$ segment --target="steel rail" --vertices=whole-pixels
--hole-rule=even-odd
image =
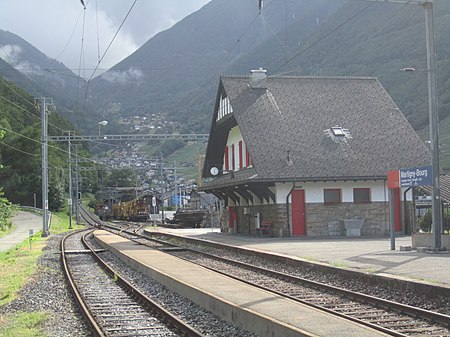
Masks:
[[[358,292],[356,292],[295,276],[252,265],[242,262],[199,251],[188,247],[187,250],[213,258],[227,263],[231,263],[246,268],[252,269],[270,276],[280,278],[288,281],[308,285],[306,286],[318,290],[324,290],[329,293],[337,294],[349,299],[354,300],[362,304],[370,304],[382,309],[396,311],[412,317],[419,317],[435,323],[441,324],[445,327],[450,328],[450,316],[407,305],[400,303],[387,300]],[[289,295],[285,293],[269,288],[241,278],[230,275],[225,272],[215,269],[215,268],[202,265],[203,267],[253,286],[266,290],[302,303],[355,322],[398,337],[402,337],[409,336],[388,328],[387,328],[341,313],[332,310]],[[184,257],[185,260],[195,263],[196,262]]]
[[[91,311],[85,303],[76,285],[71,272],[68,266],[66,255],[65,242],[67,238],[73,235],[90,229],[83,229],[81,230],[72,232],[62,238],[60,246],[61,250],[61,262],[63,266],[64,275],[69,284],[69,287],[75,298],[83,315],[89,324],[92,328],[95,335],[101,337],[106,337],[103,331],[94,318]]]
[[[95,251],[89,244],[86,239],[90,232],[85,234],[82,238],[83,245],[84,245],[90,249],[92,255],[104,271],[109,275],[114,277],[117,283],[127,292],[137,299],[137,300],[169,325],[180,331],[182,336],[197,337],[207,337],[191,326],[185,323],[175,315],[171,313],[146,295],[125,279],[118,271],[113,268],[101,257]],[[83,207],[82,210],[82,216],[89,224],[93,225],[96,223],[104,228],[109,226],[98,219],[97,219]],[[135,234],[132,232],[126,232],[129,234]]]
[[[195,329],[182,321],[176,316],[171,313],[143,293],[120,275],[120,273],[109,265],[105,260],[101,258],[87,242],[86,237],[91,233],[87,233],[82,238],[83,242],[91,251],[96,260],[107,273],[115,278],[116,282],[122,286],[126,291],[136,297],[141,303],[152,311],[156,313],[158,317],[164,320],[169,325],[174,327],[181,332],[183,336],[196,337],[207,337]]]
[[[266,274],[292,282],[305,284],[311,288],[324,290],[329,293],[334,293],[362,304],[369,304],[381,309],[402,313],[412,318],[419,317],[430,322],[439,324],[448,328],[450,327],[450,316],[400,303],[387,300],[358,292],[352,291],[299,277],[252,265],[242,262],[207,253],[191,248],[182,248],[185,250],[194,252],[218,260],[254,270]],[[372,328],[397,337],[405,337],[405,334],[341,313],[320,306],[288,295],[283,293],[228,274],[219,270],[202,265],[202,266],[211,270],[259,288],[266,290],[316,308],[329,313]],[[176,244],[170,243],[133,232],[104,222],[103,227],[116,231],[118,235],[127,234],[133,238],[127,237],[128,239],[137,243],[144,244],[135,238],[136,237],[172,246],[177,246]],[[165,235],[163,232],[159,234]],[[191,262],[193,261],[186,259]]]

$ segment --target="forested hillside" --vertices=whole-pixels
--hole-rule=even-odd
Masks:
[[[42,205],[41,198],[41,125],[40,110],[35,104],[34,99],[31,95],[0,78],[0,130],[5,135],[0,141],[0,162],[3,166],[0,170],[0,185],[3,189],[7,198],[14,203],[32,206],[34,202],[34,194],[36,194],[36,200],[38,208]],[[49,205],[52,210],[56,210],[62,207],[64,202],[67,179],[65,174],[67,165],[66,143],[62,144],[49,143]],[[61,134],[62,130],[73,130],[74,126],[63,119],[54,111],[49,113],[49,135]]]
[[[58,113],[65,117],[81,129],[86,129],[92,132],[96,130],[95,123],[99,120],[97,116],[86,103],[85,97],[86,81],[75,74],[63,64],[55,60],[48,57],[26,41],[15,34],[0,29],[0,74],[3,78],[12,82],[16,85],[35,97],[49,97],[53,99],[58,108]]]

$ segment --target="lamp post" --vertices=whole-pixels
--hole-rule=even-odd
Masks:
[[[433,250],[437,251],[441,249],[441,227],[442,220],[440,190],[439,145],[439,127],[438,104],[437,92],[436,69],[436,57],[434,35],[434,15],[433,10],[434,4],[434,0],[363,0],[370,2],[376,2],[406,4],[416,4],[423,7],[425,11],[426,37],[427,61],[428,87],[428,99],[430,132],[431,158],[433,182],[432,205],[433,239]],[[416,69],[410,68],[404,68],[404,71],[413,71]]]
[[[101,126],[106,126],[108,123],[108,121],[104,120],[99,122],[98,123],[98,134],[100,137],[101,133]]]

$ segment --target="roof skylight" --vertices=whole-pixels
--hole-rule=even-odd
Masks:
[[[337,127],[332,127],[331,130],[334,136],[339,137],[345,137],[345,133],[343,129],[340,127],[339,127],[335,126]]]
[[[324,129],[324,133],[329,137],[336,143],[347,142],[347,139],[352,139],[352,137],[348,130],[343,128],[339,126],[334,126],[330,128],[325,130]]]

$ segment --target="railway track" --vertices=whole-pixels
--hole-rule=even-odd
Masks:
[[[285,273],[267,269],[250,264],[195,250],[179,247],[171,243],[143,237],[136,234],[136,230],[129,231],[114,226],[106,225],[110,230],[142,244],[164,250],[171,254],[249,284],[278,294],[330,313],[362,324],[394,336],[450,336],[450,316],[436,312],[375,297],[310,280]],[[168,249],[163,246],[172,247]]]
[[[450,316],[390,301],[301,278],[248,264],[192,250],[174,250],[169,253],[217,272],[277,294],[341,317],[357,322],[394,336],[450,336]]]
[[[87,249],[86,234],[81,232],[73,232],[61,240],[61,251],[64,270],[72,291],[84,315],[91,325],[95,336],[159,336],[163,337],[174,336],[204,336],[186,324],[154,302],[125,280],[115,271],[107,266],[93,250]]]

